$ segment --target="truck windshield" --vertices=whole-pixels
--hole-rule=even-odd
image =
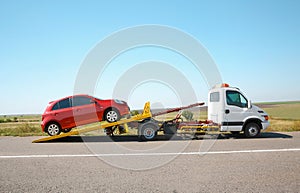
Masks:
[[[226,91],[226,100],[228,105],[239,106],[237,107],[245,108],[247,107],[247,103],[248,103],[247,99],[240,93],[236,91],[228,91],[230,90]]]

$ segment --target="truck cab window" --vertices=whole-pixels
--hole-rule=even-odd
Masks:
[[[228,91],[230,90],[226,91],[226,100],[228,105],[239,106],[237,107],[245,108],[247,107],[247,103],[248,103],[247,99],[240,93],[236,91]]]
[[[214,92],[210,94],[210,102],[219,102],[220,98],[219,94],[220,96],[219,92]]]

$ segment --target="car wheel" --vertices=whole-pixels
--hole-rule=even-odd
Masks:
[[[118,121],[120,119],[120,115],[118,111],[115,109],[111,109],[113,108],[109,109],[105,112],[104,119],[109,122],[111,123],[114,122]]]
[[[47,133],[51,136],[59,135],[61,133],[61,129],[59,124],[55,123],[50,123],[47,127]]]
[[[256,137],[258,134],[259,136],[260,130],[260,126],[256,123],[248,123],[245,128],[244,131],[244,135],[249,138]]]

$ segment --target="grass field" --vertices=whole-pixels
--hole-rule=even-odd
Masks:
[[[265,110],[269,114],[270,118],[271,126],[266,131],[300,131],[300,101],[295,102],[286,102],[264,103],[259,103],[255,105],[257,105]],[[40,121],[41,123],[41,115],[6,115],[0,117],[0,136],[30,136],[47,135],[41,132]],[[194,113],[193,120],[203,120],[207,119],[207,109],[202,107],[200,111],[199,108],[194,108],[190,110]],[[166,120],[171,119],[175,117],[177,113],[176,112],[156,117],[157,120]],[[93,132],[85,134],[87,135],[102,135],[104,134],[103,130]],[[136,129],[129,129],[129,134],[136,134]],[[96,123],[87,126],[90,127],[97,127]]]
[[[5,116],[0,116],[0,136],[27,136],[44,135],[41,131],[40,123],[41,119],[41,115],[13,115],[7,116],[3,115]]]
[[[264,103],[256,104],[265,110],[270,116],[270,118],[271,126],[266,130],[269,131],[300,131],[300,101],[295,101],[297,102],[285,102],[279,103],[281,102],[268,103]]]

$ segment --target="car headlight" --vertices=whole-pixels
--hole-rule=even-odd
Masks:
[[[121,100],[115,99],[114,101],[119,104],[125,104],[125,102]]]

